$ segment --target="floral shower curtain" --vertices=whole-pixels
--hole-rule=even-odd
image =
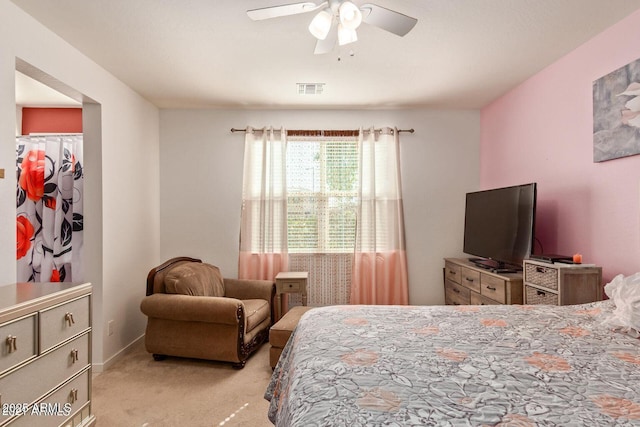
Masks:
[[[26,136],[17,138],[17,278],[18,282],[47,282],[82,281],[82,262],[81,257],[83,221],[83,176],[82,135],[64,135],[62,136]]]

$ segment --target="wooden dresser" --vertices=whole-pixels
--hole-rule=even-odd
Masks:
[[[467,259],[453,258],[445,258],[444,276],[445,304],[466,305],[511,304],[523,304],[523,279],[521,273],[495,273],[475,265]]]
[[[96,418],[91,414],[91,308],[92,288],[90,284],[52,283],[19,283],[0,287],[0,426],[52,426],[93,426]]]
[[[538,304],[561,305],[569,305],[585,303],[602,300],[602,267],[553,263],[547,263],[530,260],[524,260],[524,268],[525,304],[534,305]]]

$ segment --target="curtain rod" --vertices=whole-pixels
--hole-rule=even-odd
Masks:
[[[404,132],[413,133],[416,131],[412,128],[410,129],[398,129],[398,132]],[[246,128],[244,129],[231,128],[231,132],[233,133],[238,132],[246,132]],[[358,132],[357,128],[356,130],[331,130],[331,132]],[[379,132],[383,129],[374,129],[374,131]],[[318,130],[319,132],[323,132],[322,130]],[[310,130],[313,131],[317,131],[315,130]],[[258,130],[260,129],[256,129],[254,130]]]

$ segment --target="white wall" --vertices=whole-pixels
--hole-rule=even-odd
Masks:
[[[393,110],[342,111],[311,110],[291,111],[238,110],[162,110],[160,114],[160,186],[161,256],[162,260],[181,255],[197,257],[220,267],[225,277],[237,276],[244,133],[230,133],[231,128],[272,126],[293,129],[349,129],[374,126],[396,126],[402,129],[415,128],[415,134],[401,133],[401,159],[409,270],[410,304],[442,304],[444,300],[442,269],[444,256],[461,256],[465,193],[479,188],[479,144],[480,132],[478,111]]]
[[[16,105],[16,116],[15,135],[17,136],[21,135],[22,123],[22,107]]]
[[[0,285],[15,282],[15,186],[15,136],[16,114],[14,80],[17,57],[54,79],[93,100],[85,116],[85,169],[87,198],[85,205],[85,245],[89,259],[85,280],[94,283],[94,323],[93,358],[98,367],[144,333],[145,319],[139,309],[140,299],[144,296],[146,275],[150,268],[160,263],[159,218],[159,114],[157,109],[107,72],[7,0],[0,0],[0,141],[0,167],[6,170],[6,178],[0,182]],[[114,319],[114,335],[107,336],[105,324]]]

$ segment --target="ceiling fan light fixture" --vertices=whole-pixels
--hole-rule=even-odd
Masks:
[[[418,23],[417,19],[399,12],[371,3],[366,3],[359,5],[360,1],[350,0],[318,0],[314,1],[305,1],[246,10],[250,19],[257,21],[314,12],[314,16],[308,26],[309,31],[316,39],[314,54],[324,54],[332,51],[337,44],[341,46],[357,41],[358,37],[356,31],[363,22],[401,37],[406,35]]]
[[[357,34],[355,29],[348,28],[341,24],[338,24],[338,44],[341,46],[357,41]]]
[[[311,34],[315,37],[320,40],[325,40],[331,28],[333,18],[333,14],[329,8],[326,8],[321,11],[314,17],[309,26],[309,30]]]
[[[353,3],[349,1],[344,1],[339,8],[339,13],[340,23],[345,27],[351,30],[354,30],[358,28],[362,21],[362,14],[358,7]]]

